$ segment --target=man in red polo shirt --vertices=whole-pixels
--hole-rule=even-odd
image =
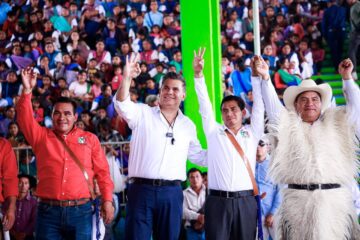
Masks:
[[[18,186],[17,188],[18,183],[17,172],[18,172],[17,168],[15,155],[10,143],[4,138],[0,138],[0,204],[6,202],[7,208],[2,219],[2,226],[4,231],[8,231],[13,226],[15,219],[16,202],[16,198],[18,194]]]
[[[75,123],[77,119],[76,104],[69,98],[59,98],[55,104],[52,113],[53,129],[42,127],[35,121],[31,104],[32,89],[36,86],[37,75],[29,68],[22,71],[23,92],[17,105],[18,123],[26,139],[32,147],[37,159],[38,182],[37,193],[39,200],[36,228],[37,239],[91,239],[92,223],[92,208],[90,200],[90,194],[86,180],[82,172],[56,135],[60,136],[81,162],[86,170],[90,183],[96,178],[102,195],[102,215],[106,224],[112,222],[114,210],[112,204],[112,197],[113,185],[109,173],[109,169],[104,152],[97,137],[91,133],[76,128]]]

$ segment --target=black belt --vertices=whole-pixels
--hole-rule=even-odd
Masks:
[[[156,179],[152,179],[133,177],[135,178],[131,178],[130,183],[137,184],[143,184],[155,186],[181,186],[181,181],[179,180],[170,180]]]
[[[60,200],[48,199],[44,199],[40,198],[39,200],[38,198],[38,202],[50,205],[50,206],[54,206],[67,207],[78,206],[83,205],[89,202],[91,200],[88,198],[84,198],[76,200]]]
[[[248,190],[232,192],[227,191],[215,190],[211,190],[210,188],[209,193],[210,196],[215,196],[227,198],[238,198],[250,196],[254,196],[253,190]]]
[[[342,186],[339,184],[288,184],[288,188],[292,189],[303,190],[313,191],[318,189],[321,190],[325,190],[339,188]]]

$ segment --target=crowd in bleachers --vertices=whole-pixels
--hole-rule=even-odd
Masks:
[[[125,123],[116,113],[112,105],[112,96],[122,82],[122,71],[125,59],[131,52],[139,52],[141,57],[141,74],[132,83],[131,100],[156,105],[161,78],[167,71],[182,72],[180,9],[179,2],[174,0],[164,0],[152,3],[140,0],[118,1],[50,1],[29,0],[20,2],[4,1],[1,5],[2,15],[0,20],[1,56],[0,68],[1,84],[1,92],[0,105],[2,112],[0,123],[0,134],[13,140],[13,146],[20,146],[25,143],[24,139],[16,134],[16,124],[8,124],[15,121],[14,106],[21,92],[20,69],[27,66],[33,66],[38,74],[37,88],[33,91],[33,105],[36,121],[48,127],[52,125],[50,117],[53,103],[59,96],[71,96],[78,102],[79,121],[77,126],[99,134],[99,122],[107,120],[111,132],[116,131],[118,140],[129,140],[130,132]],[[334,1],[317,1],[269,0],[260,2],[260,26],[263,58],[270,64],[275,85],[280,95],[287,86],[298,84],[300,80],[321,73],[322,63],[325,57],[323,33],[333,26],[323,16],[326,9]],[[251,1],[221,1],[221,41],[223,54],[222,71],[226,87],[225,93],[243,96],[251,106],[251,89],[249,60],[253,55],[253,14]],[[345,25],[346,15],[340,21]],[[346,7],[346,0],[341,3]],[[11,125],[14,131],[8,130]]]
[[[131,132],[126,123],[115,111],[112,101],[113,96],[121,83],[125,58],[133,52],[139,53],[141,73],[132,83],[130,91],[131,100],[155,106],[159,103],[157,97],[163,76],[168,72],[182,73],[180,6],[179,0],[158,0],[157,2],[145,0],[83,0],[22,0],[0,2],[0,135],[6,137],[14,147],[23,147],[28,145],[17,124],[15,106],[22,91],[20,70],[29,66],[33,67],[37,74],[37,86],[33,93],[32,104],[36,121],[40,124],[52,128],[51,115],[53,102],[61,96],[74,98],[78,104],[77,111],[79,117],[76,126],[95,133],[102,142],[117,142],[130,140]],[[334,37],[329,35],[329,30],[341,31],[339,43],[343,44],[348,28],[348,15],[349,7],[345,1],[336,1],[278,0],[265,0],[260,2],[260,24],[262,57],[269,63],[273,82],[280,97],[288,86],[297,85],[301,80],[321,73],[325,56],[324,42],[330,45]],[[244,97],[251,112],[252,98],[251,73],[249,65],[254,53],[253,34],[253,13],[251,1],[233,0],[220,0],[221,19],[222,74],[225,85],[224,95],[232,94]],[[29,151],[19,151],[17,155],[19,162],[19,171],[36,177],[35,159]],[[128,143],[121,148],[104,145],[106,152],[112,154],[121,160],[122,173],[127,174]],[[325,13],[331,8],[337,8],[333,11],[345,12],[335,21],[329,21],[332,17]],[[331,51],[333,57],[340,53]]]

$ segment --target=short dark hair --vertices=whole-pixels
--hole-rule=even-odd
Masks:
[[[187,177],[189,178],[190,174],[195,172],[199,172],[200,174],[201,175],[202,175],[200,170],[196,168],[192,168],[190,169],[189,169],[187,173]]]
[[[55,110],[55,105],[59,103],[68,103],[72,105],[73,107],[73,112],[75,115],[77,107],[77,103],[72,99],[67,97],[59,97],[54,104],[54,108]]]
[[[186,84],[185,80],[182,75],[174,72],[169,72],[167,73],[163,76],[162,86],[163,84],[164,86],[164,83],[168,80],[172,79],[174,80],[178,80],[182,82],[183,84],[184,90],[186,86]]]
[[[241,110],[244,110],[245,108],[245,104],[244,100],[240,97],[238,96],[230,95],[228,96],[227,96],[223,98],[221,103],[220,110],[222,110],[222,107],[224,103],[231,101],[235,101]]]

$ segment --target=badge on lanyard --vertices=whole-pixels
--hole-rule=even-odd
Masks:
[[[85,144],[85,137],[79,137],[78,139],[78,143],[81,144]]]

